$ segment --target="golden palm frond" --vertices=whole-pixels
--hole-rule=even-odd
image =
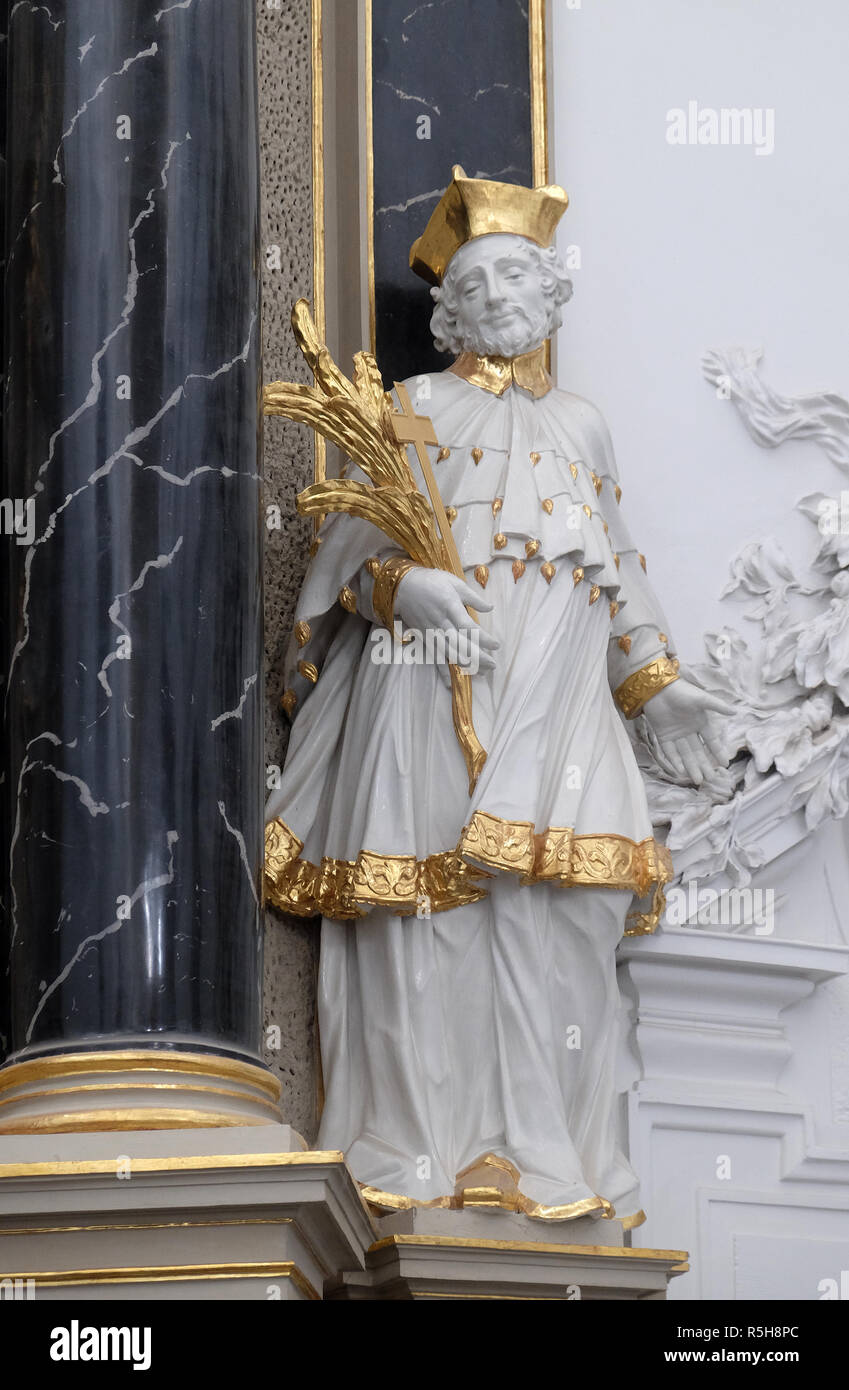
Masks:
[[[316,386],[275,381],[264,388],[264,414],[281,416],[306,424],[337,446],[360,467],[370,483],[340,478],[315,482],[298,495],[298,507],[302,514],[322,517],[329,512],[348,513],[372,522],[419,564],[436,569],[447,568],[445,548],[430,504],[418,489],[404,446],[395,437],[391,396],[384,390],[378,364],[368,351],[355,354],[353,378],[349,382],[319,338],[307,301],[298,299],[292,311],[292,325],[299,347],[314,375]],[[471,716],[471,684],[469,674],[451,665],[452,705],[455,729],[467,765],[471,791],[487,755],[474,732]],[[463,577],[458,558],[456,571]]]

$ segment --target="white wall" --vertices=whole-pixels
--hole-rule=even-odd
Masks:
[[[739,346],[763,349],[762,377],[786,396],[830,390],[849,398],[849,180],[846,176],[849,123],[849,6],[845,0],[584,0],[551,1],[552,178],[571,194],[558,245],[580,247],[582,262],[557,346],[557,383],[597,402],[612,427],[630,525],[643,551],[681,656],[702,660],[704,632],[727,622],[756,640],[734,599],[719,600],[731,560],[747,542],[775,536],[801,573],[812,557],[817,535],[793,507],[809,491],[837,494],[849,481],[814,443],[791,442],[767,451],[750,439],[733,404],[718,399],[699,365],[704,351]],[[819,1298],[819,1282],[849,1269],[849,1021],[847,853],[847,825],[829,824],[762,870],[782,906],[778,939],[725,943],[713,933],[666,931],[623,952],[623,984],[631,997],[642,1074],[628,1098],[629,1140],[650,1218],[634,1243],[689,1247],[694,1271],[672,1285],[671,1297]],[[667,143],[667,113],[694,100],[702,107],[770,108],[774,111],[775,151]],[[730,1179],[717,1178],[716,1159],[731,1158]],[[768,1023],[756,1019],[771,997],[774,1013]]]
[[[561,224],[560,246],[579,245],[583,260],[558,346],[558,384],[593,399],[607,416],[617,449],[631,528],[644,551],[680,650],[689,661],[702,657],[701,633],[734,611],[717,603],[730,559],[744,543],[765,534],[796,537],[795,550],[811,532],[791,512],[796,499],[813,488],[840,489],[840,476],[812,444],[791,443],[772,453],[751,442],[730,403],[718,401],[700,371],[704,350],[739,345],[764,348],[764,378],[787,395],[828,389],[849,396],[849,183],[846,173],[849,120],[849,7],[844,0],[756,0],[582,0],[580,9],[552,0],[550,54],[553,101],[553,178],[567,189],[572,203]],[[668,145],[666,112],[693,99],[702,106],[774,108],[776,149],[768,157],[743,148]]]

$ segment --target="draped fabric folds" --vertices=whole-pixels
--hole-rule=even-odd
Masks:
[[[645,791],[610,685],[669,651],[665,625],[619,511],[620,490],[604,422],[589,404],[555,389],[539,399],[514,386],[500,398],[447,372],[430,378],[430,396],[416,407],[432,417],[440,440],[433,466],[469,583],[483,584],[494,609],[479,619],[500,641],[495,670],[473,676],[473,718],[488,757],[471,797],[452,721],[450,691],[437,665],[410,662],[400,644],[377,653],[365,563],[386,550],[386,539],[367,524],[342,516],[328,523],[302,593],[290,662],[297,707],[282,785],[268,800],[267,895],[287,911],[323,915],[319,1002],[326,1095],[319,1144],[344,1149],[356,1178],[391,1201],[447,1202],[463,1169],[487,1151],[516,1166],[523,1209],[555,1220],[589,1212],[631,1214],[638,1205],[636,1179],[617,1147],[614,1119],[616,1047],[620,1017],[613,951],[624,930],[652,930],[658,889],[672,876],[667,851],[653,839]],[[335,602],[343,584],[357,597],[357,613]],[[298,662],[312,662],[318,680],[296,676]]]

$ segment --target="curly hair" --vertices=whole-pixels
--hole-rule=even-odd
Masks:
[[[572,297],[573,287],[555,246],[541,248],[526,237],[515,236],[514,244],[530,255],[532,264],[539,272],[541,288],[548,307],[548,322],[543,337],[547,337],[561,326],[562,318],[561,308]],[[433,287],[430,292],[436,304],[429,324],[437,350],[455,355],[475,345],[460,327],[458,320],[459,307],[457,289],[458,268],[462,263],[455,258],[449,263],[441,287]]]

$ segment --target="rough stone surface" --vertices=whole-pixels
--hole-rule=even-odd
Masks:
[[[263,368],[265,380],[308,380],[308,375],[292,336],[290,321],[291,304],[300,296],[312,297],[312,212],[310,0],[287,0],[279,10],[257,3],[262,167],[263,325]],[[313,477],[313,443],[307,429],[275,419],[265,425],[265,503],[280,505],[281,529],[267,531],[265,568],[266,764],[283,764],[288,724],[278,704],[283,687],[282,668],[295,604],[306,564],[311,524],[297,516],[294,497]],[[318,922],[301,922],[270,909],[266,913],[264,989],[267,1063],[283,1083],[283,1118],[312,1141],[317,1122],[318,1064],[315,1028],[315,982],[318,948]],[[279,268],[274,268],[275,248],[279,248]],[[279,1047],[270,1029],[280,1029]]]

